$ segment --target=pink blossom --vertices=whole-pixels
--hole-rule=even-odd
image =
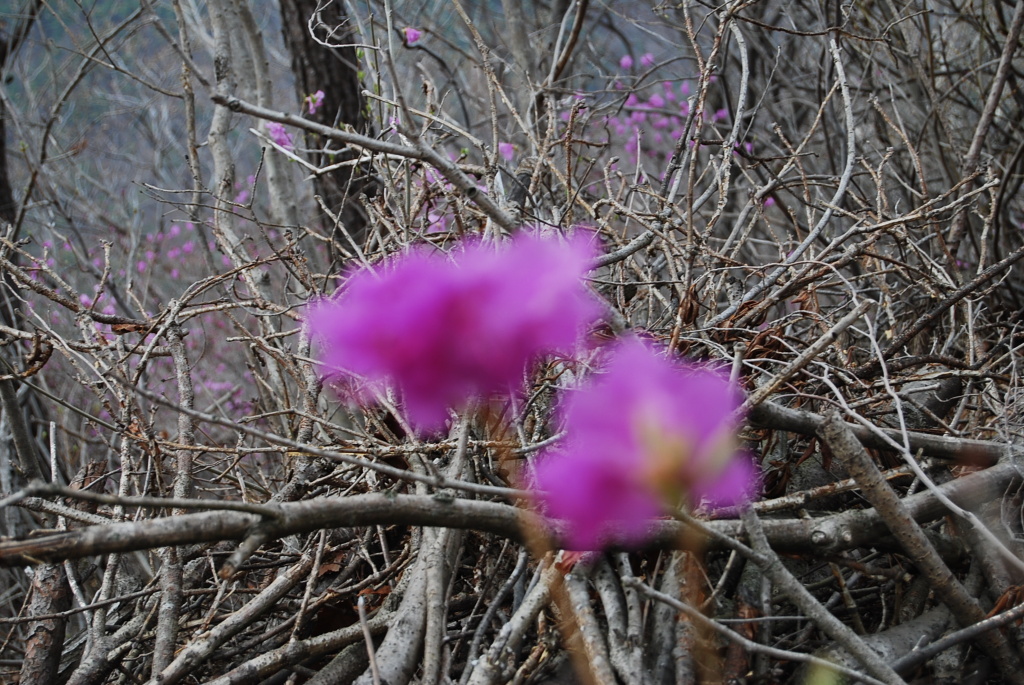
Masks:
[[[655,59],[652,53],[645,53],[640,60],[641,65],[646,68],[651,66],[655,63]]]
[[[266,122],[265,127],[269,134],[272,141],[281,147],[289,150],[293,148],[293,140],[291,134],[288,133],[284,125],[277,122]]]
[[[407,27],[403,29],[405,41],[408,46],[413,46],[422,38],[422,31],[412,27]]]
[[[632,68],[634,63],[632,57],[628,55],[623,55],[619,62],[620,67],[624,70],[628,70]]]
[[[461,408],[473,399],[519,391],[526,366],[540,354],[572,352],[582,328],[599,317],[602,308],[581,281],[594,254],[583,238],[562,242],[524,232],[505,245],[473,241],[449,255],[424,249],[412,250],[372,270],[360,270],[351,275],[339,297],[314,305],[307,316],[312,334],[323,338],[323,359],[328,365],[361,375],[375,388],[389,382],[400,394],[410,421],[419,429],[431,431],[444,425],[449,407]]]
[[[502,158],[507,162],[511,162],[515,155],[515,148],[512,143],[504,142],[498,143],[498,151]]]
[[[445,213],[429,212],[427,215],[427,221],[426,234],[432,234],[447,232],[448,228],[449,218]]]
[[[312,115],[323,105],[325,94],[323,90],[318,90],[314,93],[309,95],[303,99],[309,114]]]
[[[568,541],[576,549],[594,549],[611,530],[618,529],[631,540],[641,542],[651,519],[678,505],[696,506],[703,500],[712,506],[728,505],[747,500],[756,492],[755,468],[750,458],[736,451],[737,411],[742,401],[741,393],[722,374],[708,368],[672,362],[641,341],[634,339],[621,343],[612,352],[605,371],[565,398],[560,412],[567,434],[565,447],[542,456],[535,477],[548,515],[566,521]]]

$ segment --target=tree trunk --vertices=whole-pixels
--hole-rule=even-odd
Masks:
[[[317,13],[317,0],[280,0],[284,40],[292,55],[292,67],[300,100],[320,90],[324,93],[323,103],[312,115],[304,101],[303,112],[308,118],[329,126],[349,125],[361,133],[369,132],[371,128],[362,91],[357,54],[353,44],[358,36],[348,26],[349,21],[341,3],[331,3]],[[367,217],[359,203],[359,194],[371,192],[373,187],[363,168],[343,167],[316,177],[316,191],[323,199],[327,207],[341,219],[341,226],[335,227],[335,238],[339,238],[338,232],[347,231],[354,240],[361,240],[366,231]],[[347,149],[332,153],[323,151],[326,143],[317,136],[307,134],[306,141],[311,162],[323,166],[354,158],[354,153]],[[315,39],[309,30],[310,18],[315,16],[313,26],[318,39],[337,47],[328,47]]]

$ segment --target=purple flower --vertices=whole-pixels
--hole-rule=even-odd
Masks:
[[[407,252],[372,271],[363,269],[352,274],[339,297],[315,305],[307,316],[312,333],[323,338],[323,358],[327,364],[363,376],[375,389],[388,382],[400,393],[408,417],[416,427],[427,431],[442,427],[451,407],[464,407],[471,399],[519,391],[526,366],[539,355],[556,352],[565,353],[572,351],[582,328],[599,317],[602,307],[581,281],[594,254],[584,238],[563,242],[523,232],[508,244],[470,242],[450,255],[423,249]]]
[[[616,527],[632,540],[641,541],[651,519],[675,506],[700,504],[702,500],[713,506],[734,504],[749,499],[756,490],[755,468],[750,458],[736,451],[737,412],[743,395],[719,372],[703,367],[679,364],[664,357],[636,338],[614,348],[606,369],[564,399],[561,414],[567,434],[565,447],[541,457],[535,480],[549,516],[566,521],[569,544],[578,550],[599,547],[603,536]]]
[[[506,162],[510,162],[514,158],[515,152],[515,148],[512,143],[504,142],[498,143],[498,151],[501,156]]]
[[[405,41],[408,46],[413,46],[422,38],[422,31],[412,27],[405,27],[403,30]]]
[[[628,55],[623,55],[619,62],[620,67],[624,70],[628,70],[632,68],[633,64],[633,58]]]
[[[318,90],[314,93],[309,95],[304,98],[304,102],[307,106],[308,112],[311,115],[315,114],[317,110],[321,107],[324,101],[325,95],[324,90]]]
[[[645,53],[640,60],[641,65],[646,68],[651,66],[655,63],[655,59],[652,53]]]
[[[281,147],[289,150],[293,148],[293,140],[291,134],[288,133],[284,125],[277,122],[266,122],[265,127],[272,141]]]

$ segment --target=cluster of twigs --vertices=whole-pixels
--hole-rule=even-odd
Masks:
[[[239,56],[239,34],[258,39],[242,2],[210,1],[213,72],[176,41],[185,86],[185,155],[194,184],[183,193],[147,187],[199,235],[191,273],[142,286],[130,273],[139,245],[108,244],[94,263],[73,221],[46,229],[26,201],[0,245],[5,304],[0,398],[3,414],[0,681],[28,683],[565,683],[804,682],[817,676],[893,684],[924,676],[945,682],[1024,682],[1018,629],[1024,562],[1020,441],[1019,358],[1022,152],[1019,48],[1024,2],[953,15],[951,6],[840,5],[825,13],[794,3],[659,6],[649,27],[580,1],[564,5],[547,31],[532,32],[523,13],[506,7],[507,36],[550,40],[550,64],[517,45],[503,53],[495,26],[450,0],[466,43],[402,46],[394,9],[351,18],[362,45],[369,109],[388,113],[368,129],[321,124],[268,99],[259,60]],[[524,378],[524,399],[452,418],[450,435],[425,437],[406,431],[398,401],[350,407],[325,380],[303,322],[304,305],[343,286],[345,274],[422,241],[445,249],[467,235],[503,236],[532,225],[562,231],[582,224],[597,232],[604,248],[590,283],[609,308],[593,346],[635,331],[675,354],[727,364],[746,391],[744,440],[763,470],[762,495],[752,506],[655,520],[643,550],[614,537],[606,552],[564,552],[561,529],[538,512],[527,488],[530,464],[561,437],[552,411],[556,391],[589,371],[581,360],[550,359]],[[670,51],[684,51],[691,85],[679,137],[653,138],[659,107],[630,97],[678,80]],[[584,28],[605,39],[662,38],[643,72],[624,77]],[[48,134],[24,164],[35,198],[78,201],[47,161]],[[334,174],[343,163],[351,192],[345,207],[303,201],[303,174]],[[265,200],[242,199],[236,186],[237,141],[253,141],[253,131],[267,146],[248,189]],[[476,67],[437,83],[421,63],[422,90],[406,87],[419,53],[427,60],[459,54]],[[270,143],[262,123],[283,123],[316,145],[311,152]],[[196,109],[209,106],[207,149],[200,156]],[[515,139],[517,159],[503,160],[497,142]],[[624,138],[610,122],[640,112]],[[50,259],[66,239],[70,271]],[[194,20],[175,3],[182,37]],[[94,294],[105,293],[118,305],[106,314]],[[132,20],[162,21],[147,9]]]

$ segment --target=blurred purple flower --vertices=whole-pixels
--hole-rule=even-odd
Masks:
[[[655,59],[652,53],[645,53],[640,60],[641,65],[646,68],[651,66],[655,63]]]
[[[620,67],[624,70],[628,70],[632,68],[633,64],[633,58],[628,55],[624,55],[619,62]]]
[[[506,162],[510,162],[514,158],[515,152],[515,148],[512,143],[504,142],[498,143],[498,151],[501,156]]]
[[[378,267],[377,273],[365,269],[352,274],[339,297],[314,305],[307,316],[312,333],[323,338],[323,360],[329,365],[361,375],[377,389],[383,383],[392,383],[402,397],[408,417],[417,428],[430,431],[442,427],[451,407],[464,407],[471,399],[519,391],[526,366],[540,354],[572,351],[583,327],[600,317],[602,307],[581,281],[593,257],[593,250],[582,236],[565,243],[523,232],[507,244],[471,242],[451,254],[413,250]]]
[[[412,27],[404,27],[403,32],[407,46],[414,46],[422,37],[422,31]]]
[[[284,125],[277,122],[266,122],[265,127],[272,141],[281,147],[289,150],[293,148],[293,140],[291,134],[288,133]]]
[[[316,92],[307,96],[304,100],[310,115],[315,114],[318,109],[323,105],[325,94],[323,90],[317,90]]]
[[[721,373],[704,367],[680,364],[665,358],[644,343],[634,338],[615,347],[605,370],[565,398],[561,413],[567,433],[566,446],[540,458],[535,479],[549,516],[566,521],[569,542],[576,550],[599,547],[603,536],[616,527],[632,540],[641,542],[651,519],[676,506],[697,506],[702,500],[711,506],[731,505],[750,499],[756,492],[756,472],[751,458],[737,451],[737,412],[743,396]]]

